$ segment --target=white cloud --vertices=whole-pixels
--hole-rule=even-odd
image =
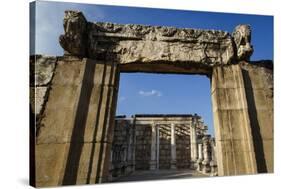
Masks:
[[[147,97],[150,96],[154,96],[161,97],[162,95],[162,93],[160,91],[156,90],[152,89],[154,90],[148,91],[144,91],[140,90],[139,93],[139,95]]]

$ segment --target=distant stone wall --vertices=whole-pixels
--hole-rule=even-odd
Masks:
[[[192,115],[188,115],[188,117],[181,117],[178,115],[174,118],[172,114],[163,116],[149,114],[142,117],[133,118],[117,117],[115,121],[114,135],[111,153],[111,165],[110,172],[113,180],[123,175],[126,175],[136,170],[172,169],[172,165],[171,132],[171,126],[172,120],[174,120],[175,130],[175,168],[180,169],[185,169],[190,167],[191,154],[190,137],[190,130],[189,125],[192,120]],[[194,117],[199,118],[196,132],[197,140],[205,136],[206,128],[200,116],[196,115]],[[153,127],[155,130],[155,139],[152,138],[152,133]],[[155,147],[152,147],[152,141],[154,140]],[[152,123],[159,123],[155,124]]]
[[[111,152],[111,164],[110,173],[112,177],[112,181],[113,180],[120,176],[125,175],[133,171],[134,167],[133,161],[133,154],[134,143],[133,139],[134,135],[134,127],[131,126],[130,122],[129,122],[125,120],[116,120],[115,123],[113,140]]]
[[[159,169],[170,169],[171,165],[171,136],[169,130],[169,126],[167,130],[163,129],[167,127],[163,126],[160,126],[159,129],[160,140],[159,149]],[[168,129],[168,133],[167,131]]]
[[[138,170],[149,170],[150,163],[149,165],[149,163],[151,159],[151,126],[149,125],[135,125],[136,138],[135,153],[135,169]]]
[[[176,165],[178,169],[185,169],[190,167],[191,154],[190,151],[190,136],[187,134],[183,132],[176,134],[176,157],[177,161]]]

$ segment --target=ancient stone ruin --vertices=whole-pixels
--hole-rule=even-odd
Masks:
[[[59,41],[65,52],[64,56],[58,57],[49,57],[42,55],[31,56],[30,60],[31,70],[30,84],[31,98],[31,180],[31,184],[38,187],[50,186],[109,182],[113,174],[119,174],[118,162],[111,162],[112,157],[121,158],[114,151],[119,139],[113,140],[114,129],[118,131],[120,118],[115,118],[120,72],[129,72],[174,73],[181,74],[198,74],[205,75],[211,80],[211,90],[212,104],[215,132],[215,140],[205,135],[197,140],[196,133],[193,129],[197,128],[196,124],[192,124],[188,127],[190,131],[189,135],[182,133],[188,140],[176,140],[179,126],[174,123],[162,126],[152,125],[142,137],[151,136],[150,143],[156,144],[150,146],[150,152],[149,164],[142,165],[150,169],[166,166],[172,168],[179,166],[189,166],[202,172],[216,174],[220,176],[273,172],[273,61],[250,61],[250,57],[253,51],[250,25],[238,25],[232,34],[223,31],[175,28],[158,26],[126,25],[88,22],[80,11],[66,11],[63,25],[65,33],[61,35]],[[157,149],[157,136],[157,132],[165,131],[169,132],[170,140],[164,140],[164,144],[190,141],[190,156],[180,164],[175,164],[175,160],[183,156],[170,146],[166,151],[172,155],[170,161],[166,161],[165,155],[157,154],[152,148]],[[131,162],[127,162],[127,170],[133,170]],[[139,163],[133,164],[136,170],[141,163],[141,158]],[[138,146],[135,146],[135,157],[136,161]],[[145,132],[140,130],[134,134]],[[128,145],[132,144],[129,140]]]
[[[215,144],[211,142],[212,138],[207,133],[207,128],[204,124],[201,117],[197,115],[185,114],[138,114],[129,118],[125,116],[117,116],[115,120],[114,135],[111,151],[111,159],[110,157],[111,167],[109,170],[111,180],[115,180],[122,176],[127,175],[135,171],[142,170],[177,169],[186,169],[191,168],[213,176],[217,174],[215,154]],[[211,171],[211,161],[213,169]]]

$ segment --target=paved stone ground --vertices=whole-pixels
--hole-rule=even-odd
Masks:
[[[168,179],[172,179],[198,177],[209,177],[206,175],[204,175],[194,170],[186,169],[184,170],[157,170],[153,171],[149,170],[139,171],[134,172],[131,174],[130,175],[121,177],[114,181],[114,182],[118,182],[137,181],[158,180]]]

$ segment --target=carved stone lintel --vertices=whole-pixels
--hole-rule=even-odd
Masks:
[[[185,65],[192,65],[201,68],[209,68],[216,65],[227,64],[233,63],[236,54],[235,49],[235,44],[239,45],[238,52],[238,58],[249,57],[252,51],[249,45],[243,46],[243,41],[250,42],[250,33],[249,27],[240,26],[234,31],[235,43],[232,36],[228,32],[216,30],[208,30],[181,28],[177,28],[161,26],[149,26],[130,24],[123,25],[119,24],[95,22],[88,22],[80,11],[66,11],[64,19],[64,28],[65,34],[60,36],[60,44],[64,49],[66,54],[71,54],[77,56],[88,57],[94,59],[115,61],[120,64],[162,62],[172,64],[177,64],[181,63]]]

